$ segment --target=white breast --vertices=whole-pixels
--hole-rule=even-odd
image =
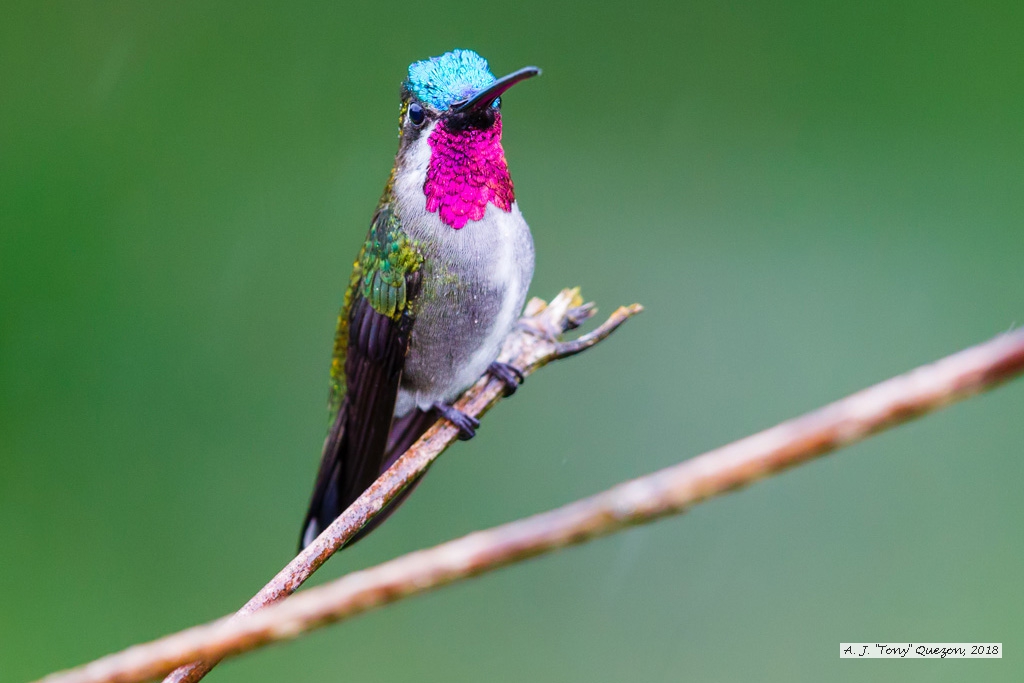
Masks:
[[[496,358],[505,338],[513,328],[522,309],[533,268],[532,240],[528,255],[522,247],[523,234],[529,236],[529,231],[516,202],[512,203],[511,211],[507,212],[488,204],[481,227],[495,232],[493,259],[489,269],[491,282],[497,287],[506,284],[504,299],[492,326],[483,342],[463,369],[453,381],[451,390],[456,395],[477,380]],[[523,272],[523,260],[529,258],[528,272]]]
[[[394,189],[398,213],[404,230],[415,240],[430,244],[431,258],[444,265],[466,286],[458,292],[448,292],[451,298],[422,303],[414,324],[412,342],[395,414],[401,416],[415,406],[425,410],[437,402],[449,403],[481,376],[495,359],[507,334],[512,330],[524,304],[534,265],[533,243],[529,230],[516,202],[507,212],[488,204],[482,220],[469,222],[460,231],[444,224],[436,213],[427,212],[423,188],[430,159],[429,131],[425,131],[418,142],[408,150],[403,171],[396,180]],[[474,306],[473,292],[500,291],[500,300],[491,300],[488,306]],[[459,352],[453,355],[452,348],[457,344]]]

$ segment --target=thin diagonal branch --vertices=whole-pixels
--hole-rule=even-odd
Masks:
[[[424,472],[457,438],[458,430],[447,421],[440,420],[313,542],[276,575],[273,579],[240,609],[236,616],[249,614],[291,595],[330,557],[347,543],[366,524]],[[561,341],[564,331],[580,326],[597,311],[592,304],[585,304],[576,288],[563,290],[549,305],[536,297],[529,302],[519,327],[506,341],[499,359],[515,366],[526,376],[551,361],[570,356],[603,340],[629,318],[643,310],[638,304],[617,309],[609,319],[596,329],[577,340]],[[502,382],[485,375],[462,396],[455,406],[466,414],[479,418],[503,397],[505,388]],[[179,667],[167,677],[165,683],[196,683],[218,663],[216,657]]]
[[[998,385],[1024,372],[1024,331],[1020,329],[896,377],[777,426],[689,460],[555,510],[473,534],[351,574],[250,615],[236,619],[226,618],[111,655],[86,666],[43,679],[49,683],[98,683],[142,681],[163,674],[182,663],[197,659],[217,660],[286,639],[400,599],[532,557],[682,511],[699,502],[736,489]]]

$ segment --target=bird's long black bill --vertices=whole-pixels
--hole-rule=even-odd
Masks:
[[[455,113],[463,113],[482,109],[488,106],[496,99],[515,84],[527,79],[541,74],[541,68],[529,66],[518,70],[497,80],[489,86],[464,102],[455,105],[450,109]]]

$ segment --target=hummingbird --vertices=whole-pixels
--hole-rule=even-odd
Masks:
[[[353,268],[338,319],[330,373],[329,426],[307,515],[302,527],[300,550],[308,545],[442,416],[458,427],[460,439],[472,438],[480,422],[451,406],[454,400],[486,372],[503,381],[510,395],[524,378],[512,365],[495,362],[504,339],[517,323],[534,270],[534,247],[530,230],[518,207],[502,144],[501,97],[511,86],[541,73],[537,67],[526,67],[496,79],[486,60],[472,50],[458,49],[410,65],[400,92],[399,143],[395,161]],[[415,489],[416,481],[352,540],[358,540],[382,522]]]

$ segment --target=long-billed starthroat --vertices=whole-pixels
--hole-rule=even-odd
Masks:
[[[523,307],[534,266],[532,235],[518,207],[502,144],[501,96],[512,86],[541,72],[530,66],[496,79],[484,58],[470,50],[454,50],[443,55],[411,64],[401,90],[398,153],[365,241],[356,260],[338,321],[331,372],[329,404],[330,424],[312,497],[301,535],[301,548],[309,544],[441,416],[458,426],[461,438],[471,438],[479,422],[453,408],[451,402],[485,372],[499,377],[512,392],[523,378],[515,367],[495,362],[504,338],[512,330]],[[382,521],[412,491],[412,486],[360,533],[360,537]]]

